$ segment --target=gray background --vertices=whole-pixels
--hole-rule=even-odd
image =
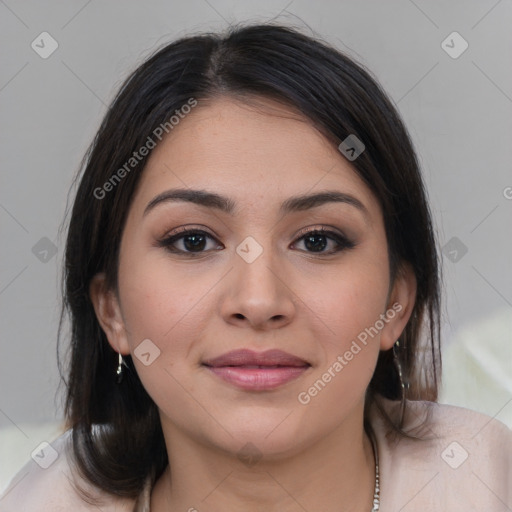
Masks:
[[[3,64],[0,73],[1,151],[0,221],[2,234],[0,280],[1,340],[0,375],[0,427],[20,427],[25,424],[57,421],[62,415],[60,395],[56,395],[59,380],[56,363],[56,335],[59,307],[60,272],[65,238],[58,235],[72,179],[111,99],[125,77],[158,45],[192,32],[221,29],[238,20],[266,21],[271,18],[300,27],[307,27],[361,62],[374,73],[395,102],[413,137],[422,165],[441,246],[454,237],[458,260],[447,248],[442,258],[444,271],[443,342],[448,348],[462,328],[471,332],[474,326],[498,313],[504,320],[502,343],[511,345],[512,304],[511,249],[512,185],[512,66],[512,1],[430,1],[412,0],[333,1],[274,0],[257,2],[222,0],[161,1],[0,1],[0,32]],[[512,391],[508,380],[498,403],[481,398],[471,406],[494,416],[511,406]],[[60,46],[49,58],[43,60],[30,46],[43,31],[49,32]],[[455,30],[470,44],[467,50],[457,58],[449,57],[440,44]],[[46,236],[56,247],[56,254],[46,262],[38,248]],[[457,399],[460,406],[469,404],[470,396]],[[461,243],[468,249],[461,259]],[[469,370],[459,366],[461,377]]]

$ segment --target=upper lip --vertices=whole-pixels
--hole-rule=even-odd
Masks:
[[[262,352],[257,352],[247,349],[240,349],[231,351],[214,358],[205,360],[203,364],[207,366],[217,367],[228,366],[290,366],[295,367],[310,366],[308,362],[296,356],[277,349],[273,349]]]

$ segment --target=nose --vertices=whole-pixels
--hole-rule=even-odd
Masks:
[[[256,259],[250,263],[236,253],[234,257],[234,267],[229,273],[224,283],[225,290],[221,305],[221,313],[226,322],[239,326],[248,326],[255,330],[269,330],[283,327],[291,322],[295,314],[296,303],[290,276],[283,271],[283,266],[269,250],[263,250],[262,254]]]

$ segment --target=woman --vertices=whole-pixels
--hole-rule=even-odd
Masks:
[[[204,511],[317,511],[509,510],[511,506],[511,431],[500,422],[473,411],[436,403],[439,380],[439,283],[436,244],[426,195],[410,138],[393,106],[369,72],[329,45],[285,26],[267,24],[233,27],[227,35],[206,34],[181,39],[160,49],[128,78],[110,108],[89,151],[71,215],[66,249],[64,302],[72,321],[71,357],[66,408],[67,431],[50,445],[59,457],[44,470],[33,460],[17,475],[0,503],[0,510]]]

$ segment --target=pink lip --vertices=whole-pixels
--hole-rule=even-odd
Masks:
[[[202,364],[222,379],[243,389],[250,390],[266,390],[278,387],[302,375],[311,365],[302,359],[282,351],[274,349],[259,353],[246,349],[229,352],[218,357],[206,361]]]

